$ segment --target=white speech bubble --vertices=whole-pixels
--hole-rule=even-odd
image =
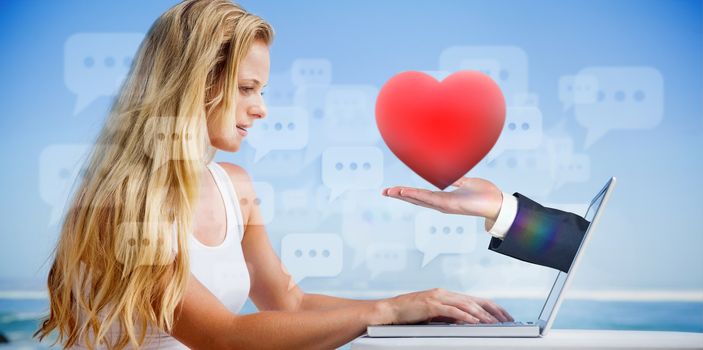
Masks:
[[[478,71],[490,77],[493,81],[497,83],[500,78],[501,67],[499,61],[494,59],[466,59],[459,62],[459,70],[471,70]]]
[[[256,150],[254,161],[257,162],[272,150],[295,150],[302,149],[308,143],[309,135],[308,118],[307,111],[301,107],[293,106],[287,107],[270,107],[267,118],[256,122],[250,130],[246,139],[251,146]]]
[[[143,33],[78,33],[70,36],[66,41],[64,47],[64,81],[68,89],[78,96],[74,111],[74,115],[79,113],[97,98],[114,95],[129,71],[133,57],[144,37]]]
[[[375,100],[379,89],[369,85],[331,85],[324,89],[311,89],[310,93],[318,96],[301,93],[300,98],[305,100],[312,108],[319,108],[317,99],[324,95],[323,111],[320,118],[313,117],[315,125],[319,127],[320,131],[312,142],[307,145],[305,159],[307,165],[319,157],[325,149],[335,146],[375,145],[381,137],[375,122]]]
[[[387,159],[390,158],[389,162],[384,163],[384,176],[383,187],[404,186],[420,188],[425,188],[433,186],[432,184],[418,175],[405,164],[394,156],[390,155]]]
[[[200,138],[182,130],[177,129],[182,123],[180,117],[160,116],[154,116],[148,118],[144,126],[143,133],[143,151],[145,155],[161,166],[169,161],[193,161],[202,160],[204,152],[204,144],[198,141]]]
[[[489,179],[500,188],[507,189],[514,189],[518,191],[528,191],[524,194],[535,196],[544,196],[550,193],[554,185],[554,155],[547,151],[544,141],[539,148],[532,150],[519,150],[507,151],[503,153],[498,157],[494,159],[483,159],[472,171],[473,177],[479,177]]]
[[[119,224],[115,235],[113,248],[117,261],[123,264],[131,267],[140,266],[147,266],[166,265],[172,263],[177,249],[177,241],[176,230],[172,223],[168,222],[154,221],[156,222],[124,222]]]
[[[332,193],[331,189],[323,185],[319,185],[313,189],[314,191],[314,207],[318,212],[320,216],[320,221],[327,219],[330,215],[341,214],[343,210],[343,206],[342,201],[339,197],[336,200],[331,198]]]
[[[296,86],[317,85],[329,85],[332,80],[332,65],[330,61],[326,59],[297,59],[292,63],[291,73],[292,81]]]
[[[332,147],[323,152],[322,157],[322,183],[332,190],[330,197],[330,202],[346,191],[353,189],[356,190],[378,188],[381,184],[383,180],[383,155],[379,148],[375,147]]]
[[[342,235],[346,244],[351,247],[354,252],[352,268],[356,268],[366,262],[366,252],[369,246],[375,244],[382,244],[392,246],[401,245],[407,250],[415,247],[412,234],[414,229],[414,218],[418,210],[418,206],[395,199],[380,195],[380,191],[359,191],[348,193],[343,204],[342,219]]]
[[[554,159],[554,174],[557,171],[556,166],[561,163],[566,162],[573,153],[573,138],[566,136],[560,136],[558,137],[545,137],[545,146],[547,151]]]
[[[80,176],[88,155],[90,149],[90,145],[84,144],[58,144],[51,145],[43,149],[39,158],[39,190],[42,200],[51,207],[49,222],[49,226],[57,224],[65,211],[68,200],[69,200],[73,185],[80,181]]]
[[[407,265],[407,248],[401,245],[373,244],[367,248],[366,255],[366,264],[371,273],[371,279],[374,279],[384,272],[395,272],[402,271]]]
[[[437,256],[441,254],[459,254],[471,252],[475,249],[475,243],[478,223],[476,217],[457,215],[449,215],[442,213],[423,211],[416,216],[415,221],[415,243],[418,250],[423,253],[423,258],[422,267],[424,267]]]
[[[267,106],[272,107],[283,107],[295,105],[295,98],[298,88],[293,82],[290,71],[284,71],[286,72],[271,74],[265,90],[264,98]]]
[[[536,149],[542,141],[543,133],[543,119],[541,111],[535,107],[508,107],[506,111],[506,119],[504,127],[496,143],[487,155],[486,158],[490,160],[494,159],[501,155],[505,150],[525,150]]]
[[[496,64],[499,70],[494,79],[499,86],[503,94],[506,98],[506,103],[511,106],[515,104],[513,100],[517,93],[528,92],[528,78],[527,55],[523,49],[515,46],[454,46],[443,50],[439,59],[439,70],[454,72],[473,66],[476,67],[483,67],[484,70],[495,70]]]
[[[329,85],[311,85],[301,87],[296,90],[295,101],[295,105],[302,107],[308,111],[309,119],[309,130],[323,130],[323,126],[328,117],[325,110],[327,92],[331,89]],[[306,166],[319,157],[328,144],[327,139],[323,133],[316,132],[314,137],[310,137],[307,145],[305,149],[304,162]]]
[[[514,107],[530,107],[539,108],[539,97],[536,93],[530,92],[520,92],[515,94],[513,101],[514,101]]]
[[[530,296],[543,296],[547,294],[554,282],[556,272],[553,269],[535,264],[528,264],[513,258],[496,254],[488,251],[478,262],[469,260],[460,264],[463,273],[455,275],[463,289],[485,290],[514,293],[515,295]]]
[[[569,110],[575,103],[592,103],[596,102],[598,94],[598,81],[597,77],[588,75],[566,75],[559,78],[559,98],[563,105],[565,111]]]
[[[588,129],[584,148],[588,148],[610,130],[623,129],[651,129],[658,125],[663,117],[663,79],[661,73],[653,67],[590,67],[580,70],[578,75],[595,77],[598,82],[598,91],[596,101],[592,103],[575,103],[575,117],[578,123]]]
[[[271,151],[257,162],[254,162],[255,153],[249,153],[245,155],[246,162],[251,170],[252,175],[255,177],[288,178],[300,174],[304,167],[303,161],[304,155],[303,150],[284,150],[282,151]]]
[[[288,234],[282,239],[281,248],[281,255],[283,263],[291,273],[295,282],[298,283],[305,278],[310,277],[333,277],[338,275],[342,270],[343,258],[343,242],[339,235],[328,233],[299,233],[295,234]]]
[[[557,163],[555,178],[556,182],[554,189],[559,188],[567,183],[580,183],[587,182],[590,178],[590,155],[583,153],[578,153],[576,154],[571,154],[568,158],[564,159]]]

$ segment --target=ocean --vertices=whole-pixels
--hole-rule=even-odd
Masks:
[[[653,302],[639,301],[635,302],[621,301],[600,301],[573,299],[567,299],[563,303],[553,328],[570,329],[647,330],[691,332],[703,332],[703,302],[673,302],[659,301]],[[16,349],[20,350],[39,349],[51,349],[50,344],[39,343],[32,339],[32,333],[38,328],[40,318],[48,311],[47,299],[0,299],[0,332],[9,340],[9,344],[0,344],[0,349]],[[509,311],[513,317],[519,320],[534,320],[544,301],[533,299],[496,299],[496,301]],[[241,313],[256,312],[255,308],[249,301]]]

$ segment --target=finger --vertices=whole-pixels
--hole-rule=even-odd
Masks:
[[[437,210],[438,208],[433,207],[428,205],[428,204],[410,198],[399,196],[392,196],[390,197],[405,201],[409,203],[424,207],[431,209]]]
[[[513,322],[514,320],[514,318],[503,308],[499,306],[498,307],[500,310],[505,316],[508,320],[509,322]]]
[[[406,189],[409,187],[399,186],[395,186],[386,189],[386,194],[390,196],[396,195],[395,196],[399,195],[400,191],[404,189]]]
[[[482,307],[501,322],[508,322],[509,318],[504,314],[498,305],[491,301],[487,300],[483,300],[483,301],[479,303]]]
[[[434,192],[427,190],[417,189],[402,189],[399,194],[404,197],[408,197],[429,204],[427,205],[433,206],[439,208],[444,208],[446,200],[442,197],[447,194],[443,192]]]
[[[481,322],[488,323],[495,323],[499,322],[498,319],[491,315],[490,313],[483,309],[481,305],[480,305],[470,298],[468,296],[456,293],[452,293],[447,296],[445,303],[459,308],[464,311],[480,319]]]
[[[502,322],[510,322],[514,321],[513,317],[502,307],[498,304],[490,300],[485,299],[481,299],[481,301],[487,303],[491,307],[496,309],[507,320]]]
[[[463,311],[456,307],[450,305],[440,304],[435,305],[435,315],[442,317],[449,317],[458,321],[463,321],[469,323],[475,324],[480,322],[480,320],[472,315]]]
[[[466,177],[461,177],[453,183],[450,185],[456,187],[461,187],[467,179]]]

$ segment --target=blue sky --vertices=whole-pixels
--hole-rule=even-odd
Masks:
[[[620,180],[575,284],[580,289],[664,290],[677,291],[703,290],[703,253],[703,229],[696,224],[703,210],[703,187],[698,183],[703,171],[703,7],[701,1],[620,1],[348,1],[332,2],[312,1],[290,2],[241,1],[242,6],[270,21],[277,33],[271,52],[271,74],[286,76],[297,59],[326,59],[332,66],[332,85],[372,86],[378,89],[392,76],[406,70],[440,71],[440,54],[452,46],[519,47],[527,56],[528,91],[538,96],[545,136],[571,139],[574,153],[585,154],[591,162],[587,178],[543,191],[530,175],[513,168],[491,178],[506,192],[519,192],[545,203],[587,203],[611,175]],[[0,117],[0,152],[6,165],[0,175],[2,194],[0,198],[0,280],[25,281],[42,280],[49,265],[44,263],[54,245],[58,227],[50,224],[51,207],[42,196],[41,152],[55,145],[90,143],[101,126],[112,97],[102,96],[75,115],[76,96],[67,85],[63,69],[66,39],[77,33],[145,33],[156,17],[172,5],[172,1],[64,2],[0,2],[0,69],[3,113]],[[651,67],[663,77],[662,112],[655,126],[636,129],[637,115],[632,126],[611,130],[586,148],[587,129],[577,120],[575,110],[565,111],[558,96],[559,77],[576,74],[586,67]],[[306,279],[303,284],[312,288],[353,289],[415,289],[439,285],[485,288],[498,284],[500,268],[475,268],[495,276],[479,285],[458,283],[441,265],[454,257],[466,262],[469,271],[481,261],[522,269],[486,250],[487,234],[478,231],[475,249],[467,256],[448,256],[421,267],[422,255],[412,245],[406,248],[406,261],[399,273],[373,279],[369,266],[354,267],[349,257],[357,253],[347,240],[344,245],[344,267],[338,276]],[[286,178],[270,176],[250,159],[253,151],[249,144],[236,154],[218,154],[218,160],[240,163],[258,180],[270,184],[278,197],[287,191],[303,191],[323,185],[319,158]],[[300,227],[310,232],[340,233],[343,219],[334,214],[314,227]],[[415,181],[410,169],[385,174],[384,186]],[[277,251],[284,236],[291,233],[274,218],[269,230]],[[370,145],[383,151],[385,164],[398,164],[380,140]],[[525,282],[525,289],[544,287]],[[403,240],[413,233],[396,232]],[[310,138],[322,137],[311,132]],[[533,275],[542,276],[538,268]]]

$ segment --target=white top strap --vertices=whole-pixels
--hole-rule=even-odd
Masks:
[[[222,166],[213,161],[208,164],[208,168],[211,170],[217,186],[224,199],[228,225],[227,232],[228,236],[231,232],[235,232],[232,226],[236,226],[237,232],[241,241],[244,235],[244,223],[238,196],[230,177]]]

